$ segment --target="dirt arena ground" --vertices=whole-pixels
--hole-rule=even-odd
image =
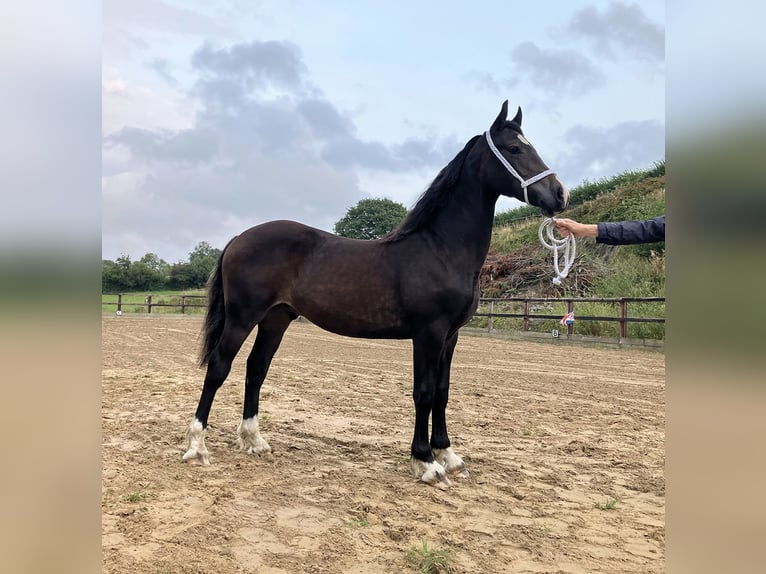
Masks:
[[[448,552],[452,573],[525,573],[664,572],[664,464],[665,386],[663,353],[637,349],[590,348],[462,335],[454,357],[448,421],[454,450],[463,457],[472,475],[444,492],[416,481],[409,473],[409,448],[413,427],[411,342],[358,340],[331,335],[303,321],[290,326],[262,390],[261,431],[275,452],[263,459],[237,451],[236,430],[241,418],[245,362],[253,337],[247,342],[213,405],[207,437],[212,463],[208,468],[182,463],[186,428],[196,408],[204,372],[196,366],[200,317],[103,317],[103,394],[102,541],[104,573],[399,573],[416,571],[408,556],[413,547],[436,546]]]

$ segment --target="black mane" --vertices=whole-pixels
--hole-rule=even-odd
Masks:
[[[402,222],[389,233],[382,237],[382,241],[393,242],[398,240],[418,229],[431,220],[434,214],[438,212],[459,178],[468,153],[480,136],[477,135],[470,139],[459,153],[440,171],[431,184],[421,196]]]

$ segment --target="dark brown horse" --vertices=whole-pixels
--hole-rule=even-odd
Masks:
[[[213,398],[229,373],[233,359],[257,324],[257,337],[247,361],[243,419],[238,429],[240,449],[257,455],[272,450],[260,434],[258,425],[259,393],[271,361],[289,324],[300,315],[327,331],[351,337],[403,339],[413,340],[415,425],[411,451],[411,467],[416,478],[444,489],[451,484],[448,475],[469,476],[462,460],[450,447],[445,417],[450,377],[450,366],[459,330],[472,316],[479,300],[478,277],[489,247],[496,201],[502,195],[523,199],[549,216],[566,208],[568,193],[521,133],[521,109],[507,122],[507,100],[488,132],[469,141],[461,152],[443,169],[397,228],[381,239],[369,241],[347,239],[291,221],[275,221],[253,227],[232,239],[224,249],[209,281],[209,305],[204,326],[201,365],[208,365],[201,398],[188,432],[189,447],[183,458],[210,464],[204,438]],[[433,419],[429,442],[429,418]]]

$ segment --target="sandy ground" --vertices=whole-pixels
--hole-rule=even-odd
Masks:
[[[102,540],[104,573],[397,573],[415,571],[407,553],[425,543],[448,551],[452,572],[490,573],[509,572],[664,572],[664,354],[654,351],[587,348],[462,336],[453,363],[448,422],[454,450],[463,457],[472,475],[444,492],[414,480],[409,473],[409,448],[413,427],[410,341],[355,340],[332,335],[304,322],[290,326],[261,393],[261,431],[275,452],[262,458],[237,451],[236,430],[241,418],[245,360],[253,339],[248,340],[213,405],[207,437],[212,463],[208,468],[182,463],[186,428],[195,411],[204,372],[196,366],[200,317],[103,317],[103,401]]]

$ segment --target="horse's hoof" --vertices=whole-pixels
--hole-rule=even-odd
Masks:
[[[270,446],[263,440],[261,439],[261,444],[257,444],[252,446],[248,446],[240,443],[240,450],[249,454],[260,456],[266,455],[270,455],[272,451]]]
[[[447,448],[445,449],[434,449],[435,460],[443,466],[448,475],[459,478],[468,478],[470,475],[463,460],[453,452],[451,448]]]
[[[411,457],[411,468],[414,476],[423,482],[440,489],[445,490],[449,488],[452,484],[443,466],[435,461],[430,463],[424,462]]]
[[[452,486],[452,481],[448,478],[446,474],[441,474],[437,473],[435,482],[434,480],[427,483],[441,490],[446,490]]]
[[[271,448],[260,434],[258,420],[255,416],[248,419],[244,419],[240,424],[237,431],[239,447],[241,451],[259,456],[263,455],[267,455],[271,453]]]
[[[190,448],[182,457],[183,461],[188,461],[195,462],[200,465],[205,466],[210,465],[209,457],[209,453],[206,451],[203,452],[193,448]]]
[[[437,470],[433,474],[433,476],[429,476],[428,472],[424,474],[421,478],[422,481],[433,486],[442,490],[446,490],[453,485],[445,472]]]
[[[268,443],[264,439],[259,436],[256,437],[239,435],[238,438],[238,443],[240,451],[248,454],[260,456],[272,454],[272,450]]]

